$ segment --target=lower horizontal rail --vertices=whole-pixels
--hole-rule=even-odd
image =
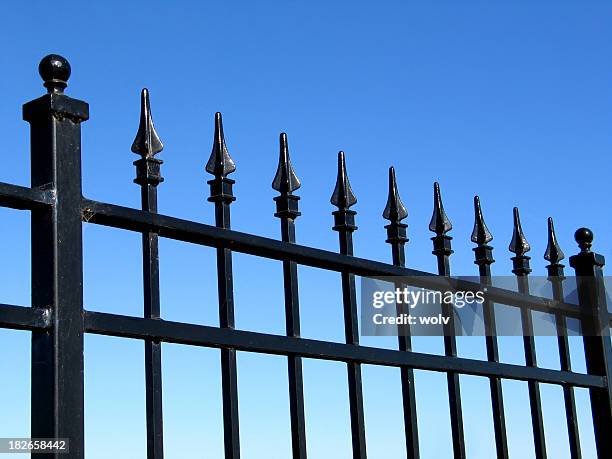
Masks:
[[[394,367],[409,367],[417,369],[444,372],[449,371],[469,375],[505,378],[509,379],[575,386],[589,388],[606,388],[606,380],[599,376],[563,371],[462,358],[392,350],[332,342],[276,335],[199,325],[89,311],[85,311],[85,331],[95,334],[140,339],[152,339],[165,342],[219,348],[233,348],[238,350],[278,355],[297,355],[308,358],[389,366]]]
[[[4,304],[0,304],[0,328],[4,328],[26,330],[30,330],[45,329],[50,327],[50,323],[48,310],[44,309],[18,306]]]

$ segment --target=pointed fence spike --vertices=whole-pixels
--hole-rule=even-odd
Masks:
[[[357,200],[352,190],[346,169],[345,159],[345,155],[343,151],[338,152],[338,165],[336,185],[330,200],[332,204],[341,209],[347,209],[354,205],[357,201]]]
[[[278,167],[272,183],[272,188],[281,193],[291,193],[301,187],[300,181],[296,175],[292,166],[288,149],[288,142],[286,133],[280,133],[280,149]]]
[[[146,158],[151,158],[156,154],[163,150],[163,145],[155,129],[151,115],[149,93],[148,88],[143,88],[141,94],[140,121],[137,134],[130,150]]]
[[[517,207],[513,207],[513,234],[512,239],[509,245],[509,251],[519,256],[523,256],[523,255],[531,250],[531,248],[523,232],[521,224],[520,219],[519,211]]]
[[[218,177],[225,177],[235,171],[236,167],[234,162],[230,156],[225,141],[221,113],[217,112],[215,115],[215,129],[213,145],[211,154],[205,168],[207,172]]]
[[[400,198],[397,186],[394,166],[389,168],[389,187],[387,203],[383,213],[384,218],[392,222],[398,222],[404,219],[408,216],[407,210]]]
[[[441,196],[440,190],[438,182],[434,182],[434,208],[432,217],[429,226],[430,231],[434,232],[438,235],[442,235],[446,233],[452,229],[452,224],[448,218],[445,212],[442,201]]]
[[[473,229],[471,236],[471,241],[479,245],[485,245],[493,239],[492,235],[485,224],[480,203],[480,200],[478,196],[474,196],[474,201],[475,221]]]
[[[548,242],[546,250],[544,255],[544,259],[548,261],[552,264],[557,264],[566,257],[565,256],[558,243],[557,240],[552,217],[549,217],[547,223],[548,221]]]

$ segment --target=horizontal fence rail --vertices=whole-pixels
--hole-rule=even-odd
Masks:
[[[460,279],[443,279],[439,276],[426,272],[309,247],[231,230],[220,232],[213,226],[158,214],[153,214],[125,207],[85,200],[83,204],[83,219],[88,222],[137,232],[154,231],[161,236],[179,241],[214,247],[225,247],[237,252],[284,261],[292,261],[306,266],[317,267],[340,272],[350,272],[356,275],[375,278],[402,277],[410,277],[415,286],[435,290],[444,290],[451,286],[459,290],[477,291],[481,288],[481,284]],[[534,296],[488,285],[485,295],[492,301],[510,306],[525,307],[538,311],[547,312],[553,308],[572,318],[580,318],[582,313],[576,305],[547,298]]]
[[[0,206],[22,210],[31,210],[38,207],[42,207],[52,205],[54,201],[54,194],[52,190],[36,189],[23,187],[4,183],[0,183]]]
[[[481,376],[494,376],[526,381],[531,380],[555,384],[570,384],[580,387],[605,387],[607,381],[602,377],[585,374],[469,359],[457,357],[449,361],[445,356],[418,353],[409,351],[404,352],[339,343],[237,330],[229,330],[225,332],[219,328],[95,312],[87,311],[85,315],[86,330],[92,333],[114,336],[144,339],[151,338],[173,343],[212,347],[233,347],[247,351],[280,355],[297,355],[316,359],[363,363],[399,367],[403,366],[435,371],[455,371],[460,373]]]
[[[4,304],[0,304],[0,327],[12,329],[31,330],[42,330],[51,328],[50,313],[48,309],[24,307]]]
[[[226,144],[221,114],[216,113],[213,148],[205,169],[212,175],[209,200],[215,207],[215,226],[158,214],[156,189],[162,182],[160,153],[164,146],[153,124],[148,90],[142,90],[140,123],[131,151],[137,154],[135,183],[141,188],[141,210],[82,198],[80,171],[80,124],[88,119],[88,104],[64,95],[71,66],[62,56],[50,55],[42,59],[38,70],[49,93],[24,105],[24,119],[31,124],[31,188],[0,182],[0,207],[32,211],[32,307],[0,304],[0,327],[31,332],[31,437],[36,438],[70,438],[70,452],[52,457],[81,459],[85,456],[83,337],[85,333],[140,340],[144,343],[147,449],[148,459],[164,458],[162,395],[162,342],[220,349],[225,458],[238,459],[241,453],[236,351],[286,356],[293,458],[307,459],[307,446],[302,367],[302,358],[344,362],[347,370],[353,458],[367,458],[367,424],[363,399],[362,364],[400,368],[406,457],[420,457],[414,369],[441,372],[447,376],[453,457],[466,458],[465,434],[459,374],[486,377],[489,382],[497,458],[509,457],[502,379],[525,381],[528,388],[534,454],[538,459],[548,457],[539,384],[552,384],[562,386],[571,459],[582,458],[574,388],[589,390],[597,456],[601,459],[612,457],[612,350],[610,339],[612,316],[607,309],[603,275],[604,257],[591,251],[593,233],[584,227],[574,234],[581,252],[568,259],[577,279],[578,306],[565,301],[563,254],[557,242],[553,221],[548,219],[548,245],[544,256],[553,298],[535,296],[529,291],[530,246],[523,232],[518,209],[514,209],[513,236],[509,246],[517,291],[492,285],[493,237],[485,223],[479,196],[474,197],[474,227],[471,237],[479,282],[451,277],[452,225],[444,210],[439,183],[434,183],[434,207],[430,227],[438,274],[409,269],[405,252],[408,210],[400,198],[395,169],[389,169],[389,193],[384,215],[393,264],[356,257],[353,253],[353,233],[357,230],[355,204],[358,200],[349,183],[344,152],[338,154],[338,178],[332,195],[334,231],[338,232],[338,253],[296,244],[296,220],[300,214],[296,192],[301,184],[291,164],[286,133],[280,135],[279,165],[271,187],[280,194],[274,198],[281,231],[281,241],[231,230],[230,206],[234,200],[230,175],[237,169]],[[355,276],[378,279],[409,278],[412,286],[432,290],[486,291],[483,306],[487,359],[482,360],[459,357],[453,323],[445,326],[444,356],[412,351],[410,333],[398,335],[398,350],[360,345]],[[86,310],[83,304],[82,247],[82,223],[102,225],[142,234],[143,317],[137,317]],[[216,248],[217,255],[219,327],[163,320],[161,313],[158,246],[160,237]],[[282,262],[286,333],[279,335],[234,329],[233,251]],[[298,264],[340,273],[345,335],[344,343],[300,337]],[[525,365],[500,363],[494,304],[510,305],[520,310]],[[538,367],[532,313],[538,311],[555,316],[560,370]],[[587,373],[573,372],[566,326],[568,319],[577,319],[582,326]],[[33,452],[34,459],[50,456]]]

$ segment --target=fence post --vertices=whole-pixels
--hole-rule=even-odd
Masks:
[[[50,208],[33,210],[31,219],[32,293],[32,307],[50,308],[52,327],[50,331],[36,331],[32,332],[31,438],[69,438],[70,454],[57,455],[58,458],[84,458],[83,395],[83,309],[82,286],[82,252],[80,123],[88,119],[88,103],[65,96],[63,92],[70,74],[70,66],[67,60],[57,55],[49,55],[42,59],[39,66],[39,72],[48,91],[46,95],[23,105],[23,118],[31,125],[31,184],[33,188],[46,187],[54,191],[54,204]],[[49,455],[33,454],[32,458],[50,457]]]
[[[557,301],[564,301],[565,297],[563,283],[565,279],[564,272],[564,265],[559,263],[566,257],[558,244],[554,227],[553,219],[549,216],[548,221],[548,244],[543,258],[551,263],[546,266],[548,273],[548,279],[551,284],[552,289],[553,299]],[[564,385],[563,388],[570,453],[572,459],[582,459],[578,426],[574,388],[569,385]],[[567,329],[567,321],[565,315],[558,311],[555,315],[560,364],[561,371],[572,371],[570,351]]]
[[[347,174],[344,152],[340,151],[338,155],[338,168],[336,184],[330,202],[339,209],[333,211],[334,221],[333,230],[338,232],[340,249],[340,254],[354,256],[353,237],[353,232],[357,230],[355,223],[356,211],[349,209],[358,201],[352,190]],[[347,366],[352,442],[354,459],[366,459],[367,455],[363,396],[361,363],[351,361]],[[341,275],[343,302],[345,338],[346,344],[359,345],[359,333],[355,278],[354,274],[344,271]]]
[[[385,226],[387,233],[387,243],[391,244],[393,265],[405,267],[405,245],[408,241],[407,234],[407,224],[401,222],[409,215],[399,195],[394,167],[389,168],[389,188],[387,204],[383,213],[383,217],[391,222]],[[414,374],[413,367],[400,367],[405,435],[407,457],[411,459],[419,459],[420,455]],[[398,328],[398,337],[399,351],[412,352],[410,325],[400,326]],[[398,314],[407,313],[404,302],[396,304]]]
[[[475,256],[475,263],[479,269],[480,283],[484,285],[491,285],[491,264],[495,262],[493,258],[493,247],[488,244],[494,239],[484,220],[479,197],[475,195],[474,200],[475,221],[471,237],[471,241],[478,245],[473,249]],[[489,377],[496,450],[498,459],[508,459],[509,456],[506,425],[502,381],[497,377]],[[485,342],[488,362],[499,362],[499,350],[496,325],[495,304],[487,300],[483,304],[483,315],[485,331]]]
[[[215,223],[218,228],[231,229],[230,205],[236,199],[233,194],[233,185],[235,181],[227,177],[236,170],[235,164],[228,152],[225,141],[221,113],[217,112],[215,116],[215,131],[212,151],[205,168],[208,173],[214,175],[213,179],[207,182],[210,186],[210,196],[207,201],[215,203]],[[225,459],[240,459],[239,421],[237,369],[236,349],[223,347],[221,351],[221,364]],[[231,249],[220,247],[217,250],[217,275],[220,328],[233,329],[235,325],[232,260]]]
[[[273,215],[281,220],[281,237],[284,242],[296,243],[295,219],[301,215],[298,204],[300,197],[292,193],[301,187],[300,182],[293,169],[289,155],[287,133],[281,133],[279,138],[280,150],[278,167],[272,183],[272,188],[280,193],[279,196],[274,197],[277,212]],[[307,455],[303,381],[303,374],[302,357],[294,355],[287,357],[288,369],[289,399],[292,445],[292,458],[297,459],[306,459]],[[297,264],[292,261],[283,261],[283,276],[286,331],[287,336],[300,337],[300,317]]]
[[[587,370],[589,374],[604,376],[607,386],[603,388],[593,388],[589,389],[596,444],[598,458],[603,459],[612,457],[612,387],[609,382],[612,377],[612,346],[610,341],[609,320],[602,269],[605,263],[604,257],[591,251],[593,234],[588,228],[579,228],[575,234],[575,239],[582,252],[569,258],[570,266],[575,269],[580,308],[584,313],[582,322]]]
[[[163,161],[154,156],[163,150],[163,145],[154,127],[150,107],[149,92],[145,87],[141,93],[141,107],[139,128],[131,148],[132,152],[138,154],[142,157],[134,162],[137,175],[133,182],[141,186],[141,210],[157,214],[157,186],[164,181],[160,171]],[[147,429],[147,459],[163,459],[163,428],[162,385],[162,349],[160,341],[147,339],[144,343],[145,353],[145,390]],[[149,231],[142,234],[143,280],[143,314],[145,318],[161,319],[160,300],[159,263],[159,238],[157,233]]]

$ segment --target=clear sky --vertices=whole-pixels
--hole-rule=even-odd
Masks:
[[[149,87],[155,125],[165,145],[158,207],[162,213],[209,223],[214,221],[204,169],[211,148],[214,112],[223,112],[227,145],[237,165],[233,226],[242,231],[278,238],[271,183],[276,167],[279,131],[287,132],[293,164],[302,183],[297,235],[298,243],[337,251],[329,200],[335,182],[337,150],[346,151],[349,176],[358,201],[355,254],[383,261],[391,260],[381,216],[386,200],[387,167],[395,165],[402,198],[409,211],[408,266],[429,271],[436,269],[428,229],[434,180],[441,184],[445,207],[454,227],[453,273],[467,275],[476,273],[469,238],[473,224],[472,197],[480,194],[487,223],[494,236],[495,274],[511,274],[508,246],[512,232],[512,207],[518,205],[532,250],[534,274],[545,275],[546,217],[554,216],[560,244],[567,255],[577,252],[572,233],[582,225],[594,229],[596,251],[612,257],[609,172],[612,149],[612,28],[612,3],[601,1],[486,2],[482,1],[362,1],[170,2],[150,1],[58,2],[13,2],[3,8],[0,25],[3,47],[3,99],[0,109],[2,140],[0,181],[29,185],[28,126],[21,119],[21,104],[44,93],[36,68],[41,57],[51,52],[65,55],[73,66],[67,94],[90,102],[91,119],[83,125],[83,186],[85,197],[133,207],[140,205],[130,147],[137,129],[140,88]],[[85,340],[87,458],[145,458],[143,346],[138,341],[89,336]],[[166,458],[222,458],[219,351],[165,344],[163,354]],[[246,459],[283,459],[291,456],[285,359],[240,353],[238,361],[242,455]],[[85,224],[85,305],[88,309],[138,315],[142,312],[140,240],[138,235]],[[161,241],[162,317],[217,325],[214,251],[171,241]],[[351,457],[345,369],[343,363],[305,362],[305,381],[308,446],[310,458]],[[284,333],[281,264],[236,254],[234,261],[238,328]],[[365,367],[363,372],[369,457],[403,458],[399,373],[394,369]],[[29,436],[29,337],[27,332],[0,331],[0,436]],[[3,236],[0,240],[0,303],[30,305],[29,214],[0,208]],[[339,275],[301,267],[300,288],[304,337],[343,340]],[[416,383],[423,458],[451,457],[445,375],[417,372]],[[462,381],[469,458],[492,458],[494,453],[487,380],[466,376]],[[512,458],[533,458],[526,383],[504,382]],[[542,387],[549,458],[568,458],[561,388]],[[594,456],[586,392],[578,391],[584,458]],[[502,358],[511,362],[522,362],[520,341],[502,339]],[[557,367],[556,354],[550,340],[538,339],[541,364]],[[462,355],[483,358],[482,337],[460,342]],[[417,340],[416,350],[441,353],[441,338]],[[367,345],[392,346],[393,340],[368,338]]]

